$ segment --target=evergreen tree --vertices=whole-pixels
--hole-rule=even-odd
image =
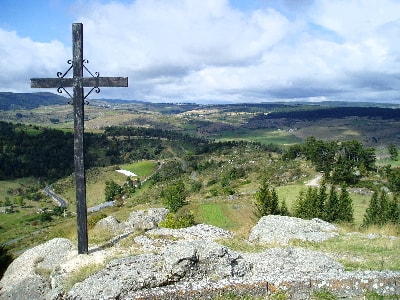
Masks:
[[[338,214],[335,221],[343,222],[347,222],[350,223],[354,221],[353,214],[353,209],[352,200],[347,190],[347,189],[346,185],[342,185],[341,188],[341,192],[339,197]]]
[[[294,207],[294,216],[299,218],[308,219],[314,218],[316,215],[316,210],[314,204],[315,202],[316,204],[316,199],[318,196],[318,190],[317,188],[309,187],[305,193],[302,189],[302,192],[301,190],[298,197],[296,200]]]
[[[339,199],[336,191],[336,187],[333,185],[330,190],[329,196],[325,206],[325,213],[326,217],[325,220],[329,222],[334,222],[339,212]]]
[[[388,207],[388,221],[394,224],[400,224],[400,203],[397,197],[397,195],[395,195],[389,200]]]
[[[255,200],[256,209],[255,214],[259,219],[263,216],[269,215],[270,208],[271,204],[270,205],[271,199],[271,195],[268,184],[266,179],[264,179],[258,191],[256,192],[255,197],[256,202]]]
[[[279,211],[280,211],[280,215],[285,216],[290,216],[290,213],[287,206],[285,199],[282,199],[281,205]]]
[[[398,150],[396,146],[397,145],[392,144],[388,146],[388,149],[390,156],[391,159],[396,161],[397,159],[398,161]]]
[[[280,214],[279,209],[279,199],[275,189],[274,188],[270,189],[266,179],[264,179],[259,189],[255,195],[255,200],[256,209],[255,214],[259,219],[263,216],[271,215],[276,215]]]
[[[309,187],[306,194],[306,213],[307,219],[311,219],[317,217],[319,214],[318,208],[319,202],[319,189],[315,187]]]
[[[317,201],[314,203],[316,214],[315,212],[315,217],[325,220],[326,218],[325,206],[328,198],[327,190],[325,181],[323,181],[320,187],[318,192],[318,196],[316,198]]]
[[[378,224],[377,222],[379,218],[380,211],[379,196],[377,191],[374,191],[369,203],[369,205],[366,211],[364,216],[363,225],[367,226],[369,225]]]
[[[376,224],[381,225],[382,225],[388,222],[389,216],[389,201],[387,193],[383,190],[382,190],[379,198],[379,202],[378,206],[379,208],[379,212],[377,216],[377,220]]]
[[[275,188],[272,188],[271,193],[271,201],[270,214],[274,215],[278,215],[280,214],[279,207],[279,199],[277,194]]]
[[[124,195],[128,196],[128,197],[132,196],[133,193],[134,195],[135,189],[136,189],[134,184],[132,180],[128,175],[126,181],[123,186],[123,191]]]

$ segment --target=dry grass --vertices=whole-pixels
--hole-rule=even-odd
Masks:
[[[64,284],[65,291],[69,291],[76,283],[81,282],[90,276],[99,271],[103,269],[106,266],[103,264],[92,263],[94,264],[85,265],[82,267],[72,272],[67,278]]]

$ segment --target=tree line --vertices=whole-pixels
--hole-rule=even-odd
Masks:
[[[87,168],[98,167],[127,163],[144,159],[161,159],[176,156],[184,156],[188,153],[195,155],[207,154],[224,151],[237,146],[242,146],[261,149],[267,151],[281,151],[278,147],[271,145],[264,145],[240,141],[215,142],[198,137],[192,136],[179,132],[149,128],[133,127],[107,127],[102,134],[85,132],[84,140],[85,164]],[[12,179],[31,176],[51,181],[70,175],[74,171],[73,154],[73,132],[35,126],[0,122],[0,176],[0,180]]]
[[[342,118],[354,116],[359,117],[380,118],[385,119],[389,119],[400,120],[400,109],[387,108],[375,107],[329,107],[325,108],[315,107],[311,107],[307,109],[298,109],[282,111],[273,111],[266,115],[262,114],[256,116],[249,121],[250,122],[260,121],[268,119],[278,119],[285,118],[289,119],[310,120],[314,120],[332,118]]]
[[[344,182],[348,184],[355,184],[370,171],[375,170],[375,164],[376,158],[374,149],[364,147],[362,143],[356,140],[346,141],[326,141],[318,140],[313,137],[308,137],[304,143],[292,145],[283,155],[283,159],[290,160],[298,158],[304,158],[312,163],[317,171],[324,173],[325,179],[334,184],[340,184]]]
[[[345,223],[350,224],[354,222],[353,200],[351,198],[346,186],[342,184],[339,189],[337,186],[333,185],[328,189],[325,183],[322,183],[320,187],[310,187],[306,190],[301,190],[292,208],[292,213],[287,209],[285,201],[280,201],[276,192],[275,188],[270,186],[264,179],[255,195],[255,209],[254,213],[258,218],[269,215],[291,215],[298,218],[307,219],[319,218],[328,222],[337,223]],[[367,226],[376,225],[380,226],[388,224],[400,225],[400,202],[396,193],[390,195],[383,189],[373,191],[368,207],[364,215],[362,226]]]

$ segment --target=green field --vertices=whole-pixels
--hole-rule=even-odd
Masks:
[[[154,171],[157,165],[157,163],[153,161],[142,161],[135,163],[131,164],[121,165],[121,169],[130,171],[136,174],[141,177],[146,177],[151,175]]]
[[[286,131],[282,130],[260,129],[249,129],[241,128],[230,131],[227,131],[216,133],[212,136],[217,140],[223,141],[230,140],[244,140],[253,142],[257,142],[265,145],[272,144],[279,145],[285,147],[302,141],[292,134]]]

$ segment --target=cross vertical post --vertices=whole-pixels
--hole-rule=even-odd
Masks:
[[[74,161],[75,173],[76,195],[77,217],[78,245],[78,253],[87,255],[88,251],[87,214],[86,195],[86,182],[84,160],[84,89],[82,85],[83,69],[83,26],[79,23],[72,24],[73,46],[73,97],[74,119]]]
[[[91,73],[84,64],[89,62],[83,59],[83,24],[79,23],[72,24],[73,53],[73,60],[67,62],[72,65],[64,74],[60,72],[57,73],[57,78],[31,78],[31,88],[56,88],[59,93],[65,92],[73,99],[74,121],[74,160],[76,193],[77,223],[78,245],[78,254],[88,254],[88,249],[87,213],[86,196],[86,184],[84,158],[84,104],[87,97],[93,90],[97,93],[101,92],[99,87],[128,87],[128,77],[100,77],[97,71],[95,76]],[[74,77],[70,78],[65,77],[72,68]],[[73,87],[73,96],[64,88],[67,87]],[[92,77],[83,77],[84,68]],[[91,87],[91,89],[85,96],[84,87]]]

